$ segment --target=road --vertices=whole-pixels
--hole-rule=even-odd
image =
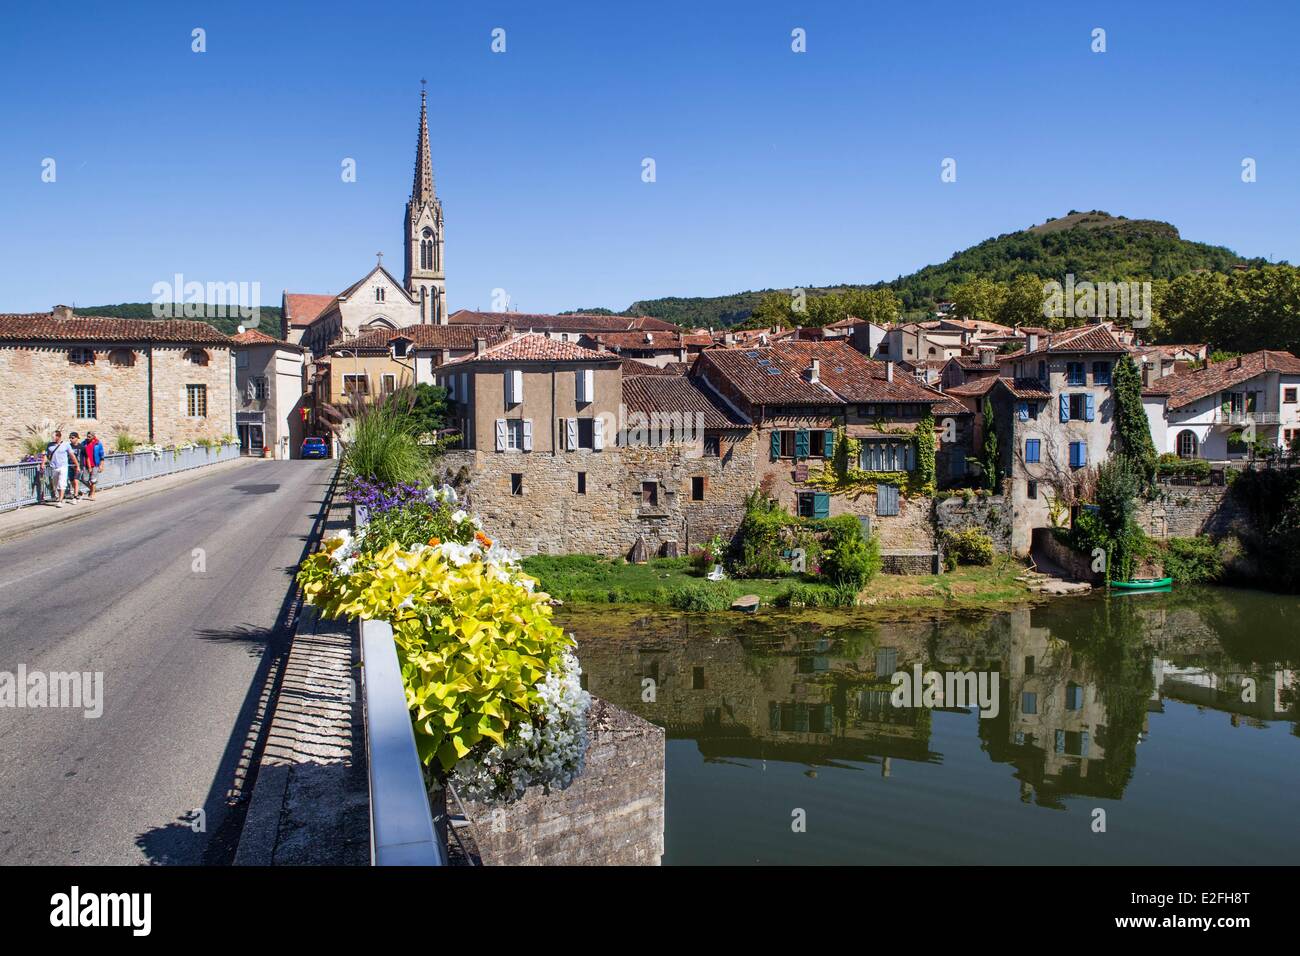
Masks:
[[[0,676],[19,673],[98,672],[103,674],[102,716],[86,717],[86,709],[0,706],[0,864],[228,864],[237,843],[250,747],[265,703],[264,692],[287,646],[292,614],[292,574],[307,544],[333,474],[333,462],[253,461],[0,544]]]

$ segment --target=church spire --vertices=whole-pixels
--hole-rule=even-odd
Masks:
[[[420,123],[412,198],[417,206],[431,202],[434,197],[434,189],[427,116],[427,93],[425,89],[426,81],[422,80]]]

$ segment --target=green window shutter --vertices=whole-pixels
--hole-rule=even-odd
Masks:
[[[824,451],[825,457],[829,459],[834,456],[835,440],[835,432],[832,428],[825,431],[824,444]]]
[[[770,433],[770,439],[771,459],[774,461],[780,459],[781,447],[781,431],[775,430]]]
[[[808,430],[801,429],[796,431],[795,436],[795,454],[796,458],[806,458],[809,456],[810,444],[810,434]]]
[[[813,518],[827,518],[829,515],[829,493],[818,492],[814,494],[813,503]]]

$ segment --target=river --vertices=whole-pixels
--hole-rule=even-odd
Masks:
[[[1159,594],[1077,596],[1008,612],[887,619],[857,611],[831,614],[696,614],[612,608],[560,610],[556,620],[575,634],[588,690],[666,729],[665,864],[795,863],[800,864],[1294,864],[1300,861],[1300,679],[1300,598],[1212,587]],[[896,707],[892,674],[974,672],[998,691],[986,714],[953,698]]]

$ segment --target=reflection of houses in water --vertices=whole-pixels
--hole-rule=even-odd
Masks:
[[[896,668],[925,660],[927,628],[914,628],[911,634],[890,633],[891,647],[877,649],[861,631],[850,641],[807,633],[769,633],[748,641],[710,638],[707,633],[691,633],[691,622],[679,622],[680,632],[664,635],[665,620],[658,619],[642,630],[582,642],[581,656],[591,692],[666,728],[670,737],[694,739],[706,758],[744,757],[822,764],[835,761],[869,761],[893,758],[936,762],[940,757],[929,750],[929,714],[921,708],[895,708],[889,703],[890,677]]]
[[[1265,721],[1285,719],[1292,709],[1298,689],[1296,671],[1288,669],[1255,672],[1225,669],[1212,669],[1195,665],[1182,666],[1161,658],[1154,658],[1152,664],[1156,697],[1173,699],[1194,705],[1230,713],[1234,727],[1240,725],[1239,718],[1245,717],[1249,726],[1264,727]]]

